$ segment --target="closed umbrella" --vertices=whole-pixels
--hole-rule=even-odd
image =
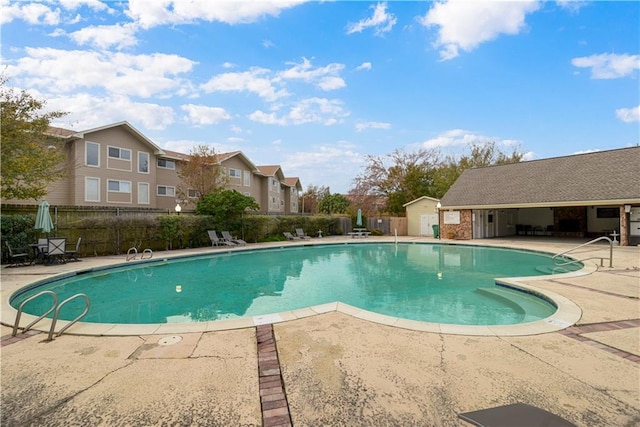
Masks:
[[[363,224],[362,211],[361,209],[358,209],[357,214],[356,226],[361,227],[362,227]]]
[[[42,201],[39,205],[38,209],[34,229],[40,230],[44,233],[50,233],[54,226],[49,210],[49,203],[46,201]]]

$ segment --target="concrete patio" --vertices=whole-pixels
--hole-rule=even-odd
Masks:
[[[1,365],[2,397],[2,426],[42,425],[148,425],[267,426],[286,425],[305,426],[387,425],[398,426],[469,426],[458,418],[458,413],[518,402],[528,403],[558,415],[580,426],[634,426],[640,424],[640,253],[639,247],[614,247],[613,268],[601,267],[589,260],[592,274],[534,280],[529,285],[556,293],[576,303],[583,312],[575,326],[551,332],[520,336],[455,335],[410,329],[376,323],[335,310],[273,324],[273,336],[257,335],[255,326],[242,322],[230,330],[108,336],[73,335],[76,326],[49,343],[45,333],[27,333],[11,339],[10,316],[3,312]],[[2,296],[5,300],[13,290],[49,275],[75,268],[86,268],[123,262],[123,256],[86,258],[82,262],[57,266],[2,269]],[[547,238],[497,239],[461,243],[525,248],[560,253],[576,244]],[[606,246],[599,245],[581,249],[577,257],[608,254]],[[215,248],[174,251],[170,255],[215,250]],[[434,242],[426,238],[401,238],[413,242]]]

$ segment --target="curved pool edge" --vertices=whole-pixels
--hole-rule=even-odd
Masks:
[[[542,296],[557,306],[556,312],[547,318],[532,322],[510,325],[466,325],[424,322],[394,317],[364,310],[341,302],[335,302],[284,312],[252,317],[191,323],[131,324],[95,323],[77,322],[64,333],[71,335],[102,336],[130,336],[209,332],[238,329],[253,327],[264,324],[272,324],[290,321],[331,312],[339,312],[360,319],[384,325],[417,331],[456,335],[483,336],[524,336],[555,332],[570,327],[580,319],[582,312],[579,306],[567,298],[554,292],[522,283],[524,281],[546,280],[587,275],[597,271],[597,265],[590,263],[584,263],[584,267],[578,271],[553,275],[533,276],[496,279],[496,283],[505,284],[511,287]],[[0,323],[13,328],[17,311],[9,303],[12,296],[23,289],[33,287],[40,282],[88,271],[92,271],[129,264],[119,258],[113,263],[99,267],[72,269],[35,280],[10,290],[2,288],[0,306],[1,310]],[[370,241],[306,242],[286,244],[281,243],[256,247],[230,248],[215,252],[229,252],[279,248],[320,244],[354,244],[380,242],[390,242],[371,239]],[[197,256],[211,254],[211,250],[199,250],[188,255],[180,254],[164,254],[152,262],[161,261],[165,259]],[[51,318],[42,320],[30,329],[48,333],[51,326]],[[22,313],[19,329],[23,328],[37,317]],[[59,330],[71,322],[58,319],[55,330]],[[531,251],[523,248],[511,247],[511,249]],[[436,240],[423,243],[440,244]],[[443,244],[457,244],[451,242]]]

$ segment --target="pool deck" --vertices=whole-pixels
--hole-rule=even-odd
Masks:
[[[599,266],[599,261],[587,261],[587,274],[569,274],[539,279],[519,279],[520,283],[566,301],[568,307],[579,307],[575,320],[563,318],[525,331],[487,329],[480,331],[447,326],[407,324],[337,304],[271,317],[238,320],[223,327],[205,323],[190,331],[180,326],[153,329],[143,325],[93,330],[87,325],[74,325],[63,335],[47,343],[47,333],[35,331],[12,338],[10,326],[16,313],[5,306],[8,295],[21,286],[66,271],[99,267],[125,261],[125,256],[83,258],[82,262],[62,265],[2,268],[1,367],[2,425],[125,425],[314,426],[343,425],[469,426],[456,417],[460,413],[517,402],[528,403],[561,416],[579,426],[627,426],[640,425],[640,247],[614,247],[613,268]],[[559,253],[578,244],[549,238],[520,238],[453,242],[444,240],[440,243],[482,244]],[[607,256],[609,249],[602,244],[580,249],[575,257]],[[154,258],[226,250],[215,247],[154,254]],[[434,242],[433,238],[403,238],[397,241]],[[356,242],[393,241],[390,237],[370,238]],[[350,237],[321,240],[353,243]],[[294,242],[250,246],[290,246]],[[45,321],[39,330],[49,331]]]

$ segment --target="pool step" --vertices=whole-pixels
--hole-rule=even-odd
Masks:
[[[560,274],[575,271],[575,269],[567,269],[566,267],[560,266],[550,266],[546,265],[544,266],[540,266],[536,267],[536,271],[538,271],[544,274]]]
[[[476,291],[484,295],[495,299],[511,307],[517,312],[522,313],[523,317],[522,322],[526,322],[538,320],[548,311],[548,306],[546,302],[535,296],[527,293],[503,287],[478,288]]]

